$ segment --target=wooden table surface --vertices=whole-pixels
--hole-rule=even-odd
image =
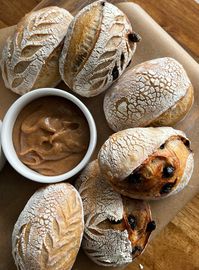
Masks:
[[[199,270],[199,258],[198,254],[199,250],[199,194],[187,205],[149,245],[144,254],[131,265],[126,270],[135,270],[139,269],[150,270]],[[193,56],[195,60],[199,62],[199,2],[192,0],[133,0],[141,6],[175,39]],[[40,0],[0,0],[0,28],[16,24],[21,17],[40,3]],[[87,2],[82,0],[78,1],[72,0],[68,0],[72,8],[75,9],[81,2],[80,6]],[[114,0],[110,2],[120,2]]]

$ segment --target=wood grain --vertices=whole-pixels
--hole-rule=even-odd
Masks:
[[[199,210],[199,195],[192,200],[161,233],[152,241],[143,255],[127,268],[129,270],[139,270],[142,264],[145,270],[199,270],[199,259],[198,255],[199,245],[199,224],[198,220]],[[155,0],[135,0],[134,2],[138,3],[170,34],[199,62],[199,32],[198,28],[199,22],[199,6],[195,1],[191,0],[181,1],[183,0],[170,0],[172,1],[162,0],[157,1]],[[38,0],[20,0],[16,1],[12,0],[0,0],[1,7],[0,10],[0,28],[15,24],[23,15],[35,7],[40,1]],[[88,1],[79,0],[81,1],[68,0],[67,2],[67,6],[70,11],[75,12],[78,8],[83,7]],[[55,5],[57,1],[66,1],[66,0],[49,0]],[[40,5],[41,7],[46,5],[46,0],[44,0]],[[120,1],[111,1],[115,3]]]

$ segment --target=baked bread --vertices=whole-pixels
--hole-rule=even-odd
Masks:
[[[175,124],[179,121],[183,119],[190,109],[193,103],[194,98],[193,93],[193,87],[182,65],[174,59],[167,57],[148,61],[140,64],[129,70],[108,90],[104,99],[104,110],[105,116],[110,127],[115,131],[123,130],[123,129],[135,127],[154,126],[170,126]]]
[[[114,134],[105,142],[100,151],[98,157],[100,169],[103,176],[113,187],[118,192],[126,196],[137,199],[160,199],[175,194],[184,188],[188,183],[191,177],[193,169],[193,154],[190,148],[190,143],[186,136],[182,131],[176,130],[170,127],[164,127],[152,128],[136,128],[120,131]]]
[[[19,217],[14,227],[12,238],[12,250],[14,259],[18,269],[23,270],[45,270],[50,269],[63,270],[70,270],[75,260],[80,247],[84,227],[82,201],[76,189],[70,184],[61,183],[47,186],[39,190],[31,197]]]
[[[52,7],[47,7],[40,10],[28,13],[18,24],[16,30],[13,35],[9,37],[3,51],[1,64],[2,74],[6,87],[21,95],[37,88],[48,87],[55,87],[61,79],[59,72],[58,61],[63,44],[63,40],[66,34],[69,24],[73,17],[69,12],[61,8],[50,6]]]
[[[66,37],[60,60],[60,73],[63,81],[75,92],[82,96],[89,97],[95,96],[99,94],[109,87],[124,71],[130,62],[136,48],[136,44],[140,39],[139,35],[133,32],[131,25],[125,14],[115,6],[105,1],[100,0],[89,5],[82,9],[74,18],[69,27]]]
[[[150,234],[155,228],[155,223],[151,218],[151,213],[149,205],[143,201],[126,198],[115,192],[109,184],[101,177],[97,159],[88,165],[78,180],[77,184],[83,204],[84,211],[85,225],[84,235],[82,243],[82,247],[89,258],[99,265],[116,267],[131,263],[133,259],[142,253],[148,241]]]

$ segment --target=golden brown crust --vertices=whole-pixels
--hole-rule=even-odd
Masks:
[[[158,118],[151,122],[149,126],[172,126],[176,124],[184,118],[187,114],[191,108],[193,104],[194,100],[194,92],[193,87],[194,86],[190,85],[185,96],[178,101],[174,106],[170,108],[165,112],[158,117]]]
[[[82,68],[87,60],[93,49],[95,45],[99,35],[101,22],[102,18],[102,9],[103,7],[99,2],[98,5],[93,6],[93,8],[86,11],[82,16],[80,20],[73,21],[73,24],[69,27],[72,27],[74,33],[75,31],[75,35],[72,35],[69,43],[68,50],[70,53],[66,55],[65,62],[67,63],[64,67],[65,80],[67,81],[69,87],[73,89],[73,79]]]
[[[60,56],[63,45],[63,42],[61,42],[61,43],[49,56],[42,68],[33,86],[33,89],[42,88],[47,86],[52,87],[56,87],[61,80],[61,78],[59,72],[58,60]],[[48,81],[47,81],[43,78],[48,78]],[[53,69],[53,73],[52,71]]]

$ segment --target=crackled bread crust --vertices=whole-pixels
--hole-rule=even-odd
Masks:
[[[164,58],[154,59],[140,64],[129,70],[108,90],[104,99],[104,110],[105,116],[110,127],[115,131],[122,130],[128,128],[150,126],[170,126],[175,124],[179,121],[183,119],[190,109],[194,101],[193,87],[182,65],[174,59],[167,57]]]
[[[47,186],[37,191],[30,199],[21,213],[14,227],[12,238],[12,252],[17,268],[21,270],[26,270],[30,269],[35,270],[51,269],[64,270],[70,270],[75,260],[80,247],[83,234],[84,225],[83,216],[83,211],[81,199],[75,188],[69,184],[62,183]]]
[[[112,82],[118,78],[123,72],[129,63],[136,48],[136,42],[140,41],[137,34],[133,33],[131,25],[125,14],[115,6],[105,1],[100,0],[89,5],[82,9],[75,17],[69,27],[66,37],[60,60],[60,72],[63,80],[73,91],[83,96],[88,97],[94,96],[99,94],[110,86]]]
[[[82,243],[82,247],[91,260],[100,265],[105,266],[122,266],[126,264],[131,263],[133,259],[142,253],[147,243],[152,230],[155,229],[155,223],[151,219],[151,212],[148,204],[142,201],[126,198],[117,193],[113,189],[103,178],[100,174],[99,166],[97,159],[87,166],[77,181],[77,185],[82,199],[84,211],[85,225],[84,235]]]
[[[98,157],[100,169],[103,176],[113,187],[118,192],[126,196],[137,199],[158,199],[166,197],[176,193],[183,189],[188,183],[192,174],[194,164],[192,152],[189,145],[190,143],[185,134],[181,131],[169,127],[151,128],[136,128],[123,130],[116,133],[109,137],[100,150]]]
[[[58,60],[62,49],[64,36],[65,36],[69,25],[73,17],[69,12],[64,9],[52,6],[53,7],[44,8],[38,11],[30,12],[18,23],[17,28],[13,35],[9,37],[3,51],[1,64],[2,74],[6,87],[21,95],[32,90],[33,89],[43,87],[54,87],[61,79],[58,66]]]

